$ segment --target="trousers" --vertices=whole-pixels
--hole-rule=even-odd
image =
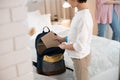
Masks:
[[[73,63],[75,71],[76,79],[77,80],[89,80],[88,77],[88,68],[90,61],[90,53],[89,55],[82,59],[78,59],[72,58]]]
[[[114,40],[119,41],[120,37],[120,25],[117,14],[116,13],[114,7],[113,9],[112,21],[113,22],[109,24],[113,32],[112,36],[112,40]],[[98,25],[98,36],[103,37],[104,37],[107,25],[108,24],[104,24],[100,23]]]

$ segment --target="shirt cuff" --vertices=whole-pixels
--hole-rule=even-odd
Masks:
[[[65,39],[66,42],[68,42],[68,36],[66,36]]]
[[[81,50],[75,42],[73,45],[73,47],[75,50],[76,51],[81,51]]]

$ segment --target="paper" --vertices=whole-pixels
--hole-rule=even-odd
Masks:
[[[55,40],[54,40],[56,36],[53,32],[50,32],[48,33],[41,38],[41,39],[47,48],[54,47],[59,47],[57,46],[61,43],[59,42]]]

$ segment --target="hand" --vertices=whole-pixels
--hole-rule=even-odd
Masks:
[[[59,45],[57,46],[60,47],[61,49],[65,49],[66,43],[64,42]]]
[[[120,1],[116,1],[116,4],[120,5]]]
[[[118,3],[120,6],[120,1]]]

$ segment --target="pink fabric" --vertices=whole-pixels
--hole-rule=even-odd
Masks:
[[[108,24],[112,22],[112,17],[113,5],[111,4],[112,5],[108,4],[105,4],[107,0],[96,0],[96,15],[97,23],[101,23],[105,24],[108,23]],[[115,10],[118,16],[120,15],[118,12],[119,9],[118,8],[119,5],[115,5]],[[120,18],[119,19],[120,21]]]
[[[96,15],[97,23],[103,23],[104,24],[113,22],[112,21],[112,15],[113,5],[108,4],[110,5],[104,3],[108,0],[96,0]]]

